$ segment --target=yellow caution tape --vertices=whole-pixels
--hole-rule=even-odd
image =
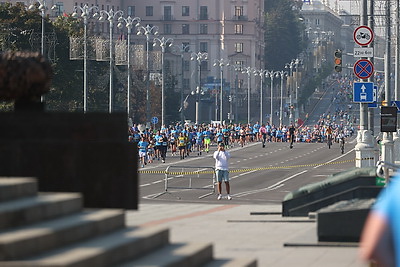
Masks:
[[[258,171],[276,169],[302,168],[306,167],[310,167],[326,165],[330,165],[341,164],[351,162],[356,160],[354,158],[353,160],[349,160],[332,162],[323,163],[305,164],[301,165],[281,166],[275,166],[265,167],[255,168],[239,169],[235,169],[228,171],[231,173],[238,173],[243,172]],[[165,171],[139,170],[138,173],[145,174],[158,174],[179,175],[187,175],[208,174],[212,174],[215,172],[209,170],[205,171],[189,171],[185,172],[171,171]],[[363,158],[363,160],[369,159],[371,158]]]

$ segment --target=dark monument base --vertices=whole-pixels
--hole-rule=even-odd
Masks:
[[[318,241],[339,242],[359,242],[363,227],[371,207],[376,199],[353,199],[355,200],[342,201],[322,209],[317,212],[317,227]]]
[[[104,113],[91,113],[85,114],[71,113],[27,112],[0,113],[0,122],[1,126],[0,137],[0,176],[14,176],[37,177],[39,184],[39,191],[46,192],[81,192],[84,197],[84,206],[96,208],[112,208],[137,209],[138,196],[137,154],[135,145],[127,141],[127,114],[119,113],[108,114]]]

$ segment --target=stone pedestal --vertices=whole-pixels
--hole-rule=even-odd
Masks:
[[[66,192],[79,192],[84,195],[84,207],[137,209],[138,193],[137,158],[136,146],[127,140],[127,114],[119,113],[108,114],[104,113],[56,113],[19,111],[21,112],[0,113],[0,122],[1,126],[0,137],[0,176],[14,176],[37,177],[39,184],[39,191]]]
[[[367,130],[360,130],[359,132],[358,130],[357,141],[357,145],[355,146],[356,158],[356,167],[360,168],[365,167],[370,167],[375,166],[377,160],[375,157],[375,150],[374,145],[373,138],[369,131]]]

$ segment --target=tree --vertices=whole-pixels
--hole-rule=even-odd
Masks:
[[[278,1],[274,0],[265,0],[265,66],[266,69],[275,70],[283,69],[286,63],[297,57],[300,52],[304,49],[304,45],[302,42],[302,38],[303,26],[300,22],[299,18],[300,18],[296,3],[291,0],[282,0]]]

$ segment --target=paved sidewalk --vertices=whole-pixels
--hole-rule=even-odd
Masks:
[[[344,267],[369,266],[359,261],[357,257],[358,249],[356,244],[334,244],[337,246],[317,246],[316,221],[306,217],[284,217],[280,215],[282,205],[234,205],[223,199],[219,205],[201,204],[151,203],[139,204],[139,211],[128,211],[126,217],[127,224],[145,227],[158,226],[164,226],[170,229],[170,239],[172,243],[182,242],[189,243],[194,242],[213,243],[215,258],[254,258],[258,260],[258,266],[288,267],[286,266]]]

